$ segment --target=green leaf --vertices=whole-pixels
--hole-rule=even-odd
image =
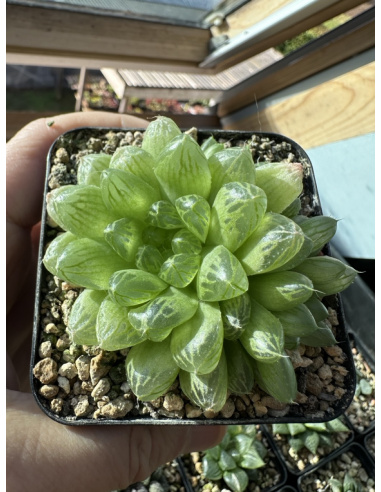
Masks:
[[[317,323],[324,320],[328,317],[328,313],[329,314],[327,309],[324,305],[318,298],[316,293],[315,293],[304,303],[309,310],[313,316],[316,322]]]
[[[289,423],[291,424],[287,424],[290,435],[293,436],[303,433],[306,431],[306,427],[304,424],[300,423]]]
[[[152,226],[148,226],[143,230],[142,237],[144,244],[148,244],[155,247],[160,248],[166,243],[170,234],[168,230],[160,229],[162,228]]]
[[[139,331],[146,334],[147,338],[155,342],[159,342],[165,339],[171,332],[176,327],[190,319],[196,313],[198,306],[198,302],[192,294],[184,289],[180,290],[170,286],[167,290],[153,300],[143,305],[129,311],[128,317],[131,324]]]
[[[200,375],[180,370],[180,385],[182,390],[192,403],[204,410],[212,410],[216,412],[220,411],[226,402],[227,396],[227,384],[228,380],[227,371],[227,366],[224,352],[222,352],[220,360],[216,368],[211,373]]]
[[[234,445],[241,455],[241,456],[248,452],[252,445],[255,437],[246,435],[242,433],[235,436],[234,437]]]
[[[295,400],[297,393],[297,383],[294,369],[289,357],[283,356],[275,362],[270,364],[261,362],[257,360],[253,361],[253,367],[255,380],[262,389],[280,402],[291,403]]]
[[[317,216],[315,217],[311,217],[299,224],[305,235],[309,237],[313,242],[313,247],[311,253],[311,257],[319,253],[325,244],[326,244],[332,239],[336,232],[337,226],[337,220],[333,218],[326,216]]]
[[[343,492],[362,492],[362,486],[348,473],[347,472],[344,476],[343,487]]]
[[[319,257],[308,258],[301,264],[294,268],[293,270],[309,277],[313,284],[314,288],[322,294],[327,295],[335,294],[344,290],[353,283],[357,275],[356,270],[337,259],[327,256],[317,256]]]
[[[251,448],[246,451],[243,455],[242,460],[237,463],[243,468],[250,469],[255,469],[263,467],[265,463],[254,446],[251,447]]]
[[[216,153],[207,159],[212,178],[212,183],[209,201],[212,204],[220,188],[225,184],[232,182],[243,182],[255,185],[256,183],[256,171],[250,151],[248,149],[239,147],[232,147]]]
[[[246,274],[237,258],[231,252],[221,245],[214,248],[205,256],[203,260],[197,276],[197,290],[199,299],[205,301],[220,301],[229,299],[239,296],[248,290],[248,280]]]
[[[101,192],[98,187],[91,185],[66,185],[55,189],[47,194],[47,212],[58,225],[65,230],[70,232],[79,237],[102,238],[106,226],[118,218],[115,213],[107,209],[102,200]]]
[[[244,294],[225,301],[219,301],[224,330],[224,338],[230,340],[236,340],[241,336],[250,320],[251,306],[251,302],[250,297],[246,291]]]
[[[305,302],[313,293],[313,283],[304,275],[293,271],[291,272],[282,272],[268,273],[251,277],[250,280],[249,295],[263,306],[270,311],[281,311],[288,310],[296,306]]]
[[[244,350],[239,341],[234,341],[224,340],[224,348],[227,361],[228,371],[228,390],[235,394],[247,394],[252,390],[254,383],[254,377],[250,359],[246,351]]]
[[[205,242],[209,229],[210,215],[210,207],[208,202],[203,197],[196,195],[187,195],[179,198],[174,202],[178,213],[181,219],[190,232],[191,232],[199,239],[203,242]]]
[[[123,306],[129,307],[144,303],[153,299],[159,295],[164,290],[169,286],[154,274],[136,269],[129,269],[115,272],[110,279],[109,293],[113,301]]]
[[[310,256],[313,247],[313,243],[311,239],[304,235],[303,242],[302,246],[296,254],[289,260],[281,266],[271,271],[273,272],[290,270],[296,267],[306,259]]]
[[[259,166],[256,170],[256,184],[265,191],[268,198],[267,211],[279,213],[286,209],[301,193],[303,189],[303,168],[301,164],[297,163],[289,163],[284,162],[280,163],[270,163]]]
[[[162,151],[166,145],[170,143],[175,136],[181,135],[181,131],[172,119],[162,116],[158,116],[157,119],[150,122],[144,133],[142,145],[143,150],[148,152],[156,159]]]
[[[297,337],[307,336],[317,330],[318,326],[314,318],[304,303],[288,310],[281,311],[277,311],[274,313],[281,323],[286,336]]]
[[[330,478],[328,482],[330,487],[331,492],[343,492],[343,486],[342,482],[334,478]]]
[[[332,438],[329,434],[325,433],[320,433],[319,436],[320,440],[319,443],[319,447],[325,447],[331,449],[334,447],[334,442]]]
[[[224,144],[222,143],[217,143],[217,142],[212,135],[209,138],[202,142],[201,149],[203,151],[206,158],[208,159],[213,155],[218,152],[224,150]]]
[[[288,441],[289,446],[293,449],[295,453],[297,453],[302,449],[304,448],[304,442],[302,438],[300,437],[298,438],[289,438]]]
[[[260,457],[263,459],[267,456],[268,452],[267,449],[262,442],[256,439],[255,439],[253,443],[253,445]],[[251,426],[249,427],[254,427],[255,430],[255,426]],[[256,433],[256,430],[255,431]]]
[[[128,266],[125,260],[115,253],[113,249],[105,242],[86,238],[80,238],[70,242],[59,257],[57,261],[57,272],[59,277],[75,285],[96,290],[107,290],[109,285],[109,280],[111,276],[116,270],[120,270]]]
[[[44,265],[50,273],[56,276],[59,276],[57,269],[57,263],[58,259],[65,250],[70,243],[78,238],[69,232],[65,232],[58,235],[49,243],[44,255],[43,261]]]
[[[230,487],[233,492],[244,492],[248,488],[249,479],[247,473],[243,470],[237,467],[236,469],[229,471],[224,472],[223,477],[226,484]]]
[[[159,250],[153,246],[149,245],[145,245],[138,248],[135,258],[135,263],[138,269],[154,274],[158,274],[163,263],[163,257]]]
[[[111,159],[109,168],[119,169],[123,171],[127,171],[132,174],[140,178],[145,182],[154,188],[158,190],[159,184],[153,170],[155,166],[155,161],[152,155],[143,149],[138,147],[129,145],[120,147],[116,150]]]
[[[146,218],[147,222],[153,226],[158,227],[164,229],[177,229],[183,227],[183,224],[179,216],[175,207],[169,201],[161,200],[152,204],[149,210]]]
[[[205,455],[202,460],[202,463],[203,473],[207,479],[212,480],[217,480],[221,479],[223,474],[216,460],[215,460],[209,456]]]
[[[293,337],[285,336],[284,339],[284,348],[289,350],[293,350],[298,348],[300,344],[300,338],[298,337]]]
[[[240,341],[247,352],[256,360],[267,363],[272,363],[276,361],[282,356],[284,345],[284,338],[282,325],[276,317],[256,301],[251,300],[251,311],[250,322],[241,336]]]
[[[299,252],[304,242],[304,235],[299,226],[293,221],[279,214],[267,213],[257,228],[239,249],[235,253],[237,257],[241,262],[247,274],[252,275],[271,271],[284,265]]]
[[[230,453],[224,450],[221,450],[220,456],[218,464],[221,470],[225,471],[227,470],[231,470],[236,468],[236,463],[232,456],[231,457]]]
[[[360,390],[361,394],[366,395],[371,395],[373,390],[372,387],[366,379],[360,379],[359,383],[358,383]]]
[[[284,215],[287,217],[292,218],[297,215],[300,211],[302,207],[300,198],[298,196],[295,200],[282,211],[282,215]]]
[[[304,442],[305,447],[312,453],[315,454],[319,445],[320,437],[319,438],[319,433],[311,431],[306,431],[303,435],[302,437]]]
[[[142,226],[135,220],[128,218],[122,218],[108,225],[104,231],[104,237],[107,242],[114,250],[120,256],[128,262],[133,262],[138,249],[142,242]]]
[[[211,182],[211,177],[207,161],[201,149],[195,140],[188,135],[184,134],[176,137],[165,147],[158,158],[158,164],[155,169],[155,173],[165,194],[173,204],[178,197],[192,194],[196,194],[206,199],[209,197]]]
[[[300,342],[305,345],[312,347],[317,347],[332,346],[336,344],[337,342],[330,328],[322,322],[318,322],[318,329],[309,335],[300,338]],[[322,323],[322,326],[319,324]]]
[[[178,288],[183,288],[189,285],[195,277],[199,268],[201,259],[199,255],[178,254],[169,257],[161,266],[158,276],[168,284]]]
[[[98,187],[100,186],[100,178],[101,172],[109,167],[111,159],[111,155],[105,154],[89,154],[81,156],[78,160],[77,177],[77,181],[79,185],[94,185]]]
[[[221,449],[222,448],[218,445],[208,449],[205,452],[205,456],[211,457],[213,460],[218,461],[220,455]]]
[[[170,351],[170,338],[159,343],[157,343],[147,340],[131,348],[126,359],[126,368],[127,380],[134,394],[142,401],[151,401],[163,395],[171,386],[174,382],[178,374],[179,369],[172,357]]]
[[[171,340],[171,352],[174,359],[180,368],[186,371],[201,374],[206,374],[212,372],[216,367],[219,361],[223,347],[223,330],[220,311],[217,304],[200,302],[197,310],[193,317],[173,330]]]
[[[181,229],[173,236],[172,243],[172,249],[175,254],[195,254],[197,255],[201,253],[202,249],[202,245],[200,240],[193,234],[187,229]]]
[[[101,183],[100,187],[103,201],[109,210],[118,215],[118,218],[130,217],[144,222],[148,210],[151,204],[159,200],[160,196],[159,192],[140,178],[129,172],[116,169],[109,169],[102,172],[101,179]]]
[[[98,340],[96,332],[96,323],[98,311],[108,292],[85,289],[77,298],[73,306],[69,316],[68,327],[68,332],[73,343],[80,345],[98,345]]]
[[[267,202],[267,198],[263,190],[254,185],[247,183],[231,182],[222,186],[218,192],[214,201],[211,213],[211,220],[208,239],[208,242],[212,244],[222,244],[232,252],[238,249],[254,231],[263,219],[266,210]]]
[[[350,429],[342,422],[340,418],[339,418],[334,419],[334,420],[326,422],[326,425],[329,431],[332,432],[350,432]]]
[[[100,306],[96,322],[96,333],[99,346],[103,349],[109,351],[114,351],[119,350],[136,345],[145,340],[145,337],[132,326],[128,320],[128,314],[129,308],[120,305],[116,303],[107,295]]]
[[[275,423],[277,424],[272,424],[272,433],[274,434],[278,434],[287,435],[291,432],[289,432],[288,424],[286,423]]]
[[[327,426],[325,422],[321,422],[323,423],[307,423],[306,422],[305,427],[316,432],[326,432],[327,430]]]

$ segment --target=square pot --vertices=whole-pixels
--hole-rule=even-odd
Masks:
[[[103,151],[111,155],[120,144],[142,141],[143,130],[112,128],[81,128],[65,133],[54,142],[48,156],[41,233],[36,295],[31,370],[31,387],[37,403],[48,416],[58,422],[71,425],[172,424],[198,425],[209,424],[257,424],[283,422],[320,422],[334,419],[344,412],[352,400],[355,387],[355,376],[351,351],[346,331],[342,309],[340,295],[325,296],[324,303],[336,311],[337,321],[335,336],[343,354],[342,366],[345,376],[342,387],[346,389],[341,398],[326,404],[314,394],[309,395],[305,403],[293,404],[281,409],[269,408],[265,415],[255,413],[250,398],[235,400],[235,410],[231,416],[203,414],[195,416],[173,407],[163,406],[163,401],[144,404],[136,400],[127,385],[124,370],[125,351],[110,353],[95,348],[70,345],[65,323],[78,290],[48,274],[42,262],[46,245],[60,230],[48,219],[46,207],[46,194],[53,188],[63,185],[76,183],[75,166],[77,153],[84,149],[90,153]],[[322,214],[311,162],[303,149],[297,144],[285,136],[271,133],[229,131],[198,131],[197,136],[199,144],[211,136],[234,145],[249,143],[254,161],[287,160],[302,163],[304,171],[304,189],[301,197],[304,213],[314,216]],[[297,372],[299,391],[304,391],[307,370],[300,368]],[[81,365],[81,375],[60,369],[64,363]],[[324,254],[329,254],[329,246],[324,246]],[[97,385],[107,380],[103,388]],[[324,352],[322,356],[328,360],[328,354]],[[50,377],[43,379],[47,370]]]

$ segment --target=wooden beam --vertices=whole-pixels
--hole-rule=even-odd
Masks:
[[[6,27],[8,63],[13,63],[23,57],[24,62],[29,58],[35,63],[38,58],[39,62],[51,60],[57,66],[60,59],[64,59],[67,67],[85,66],[89,68],[107,66],[125,67],[133,65],[141,69],[147,67],[170,66],[175,67],[176,71],[199,71],[198,64],[208,55],[208,44],[211,37],[209,30],[196,28],[149,22],[109,16],[90,14],[53,8],[34,7],[12,4],[7,4],[7,20]]]
[[[218,116],[224,117],[235,111],[294,84],[310,76],[320,72],[374,46],[375,42],[375,22],[370,11],[360,16],[365,18],[363,23],[359,17],[348,22],[347,26],[343,25],[330,32],[294,53],[287,56],[229,90],[224,93],[223,98],[218,107]]]
[[[238,42],[231,54],[227,54],[226,58],[220,61],[218,55],[218,49],[210,55],[203,61],[201,66],[205,68],[213,68],[217,72],[222,71],[272,47],[276,46],[286,40],[290,39],[299,34],[357,6],[363,2],[363,0],[341,0],[335,2],[298,22],[292,22],[284,28],[280,28],[277,26],[267,30],[266,35],[261,36],[250,44],[245,43],[245,31],[238,36],[242,36],[242,47]],[[255,26],[255,19],[252,19],[252,26]],[[223,44],[222,49],[228,49]]]
[[[311,89],[296,95],[284,101],[269,107],[257,113],[229,123],[222,119],[223,129],[245,130],[256,131],[254,130],[268,131],[283,134],[293,139],[305,148],[309,148],[361,135],[375,131],[375,63],[373,62]]]

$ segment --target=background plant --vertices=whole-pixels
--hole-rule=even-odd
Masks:
[[[353,478],[349,473],[346,473],[343,479],[333,478],[329,479],[329,490],[333,492],[362,492],[363,489],[360,483]]]
[[[191,401],[203,409],[221,410],[229,392],[240,394],[250,393],[255,381],[265,391],[282,402],[293,402],[297,393],[296,375],[284,348],[297,345],[326,346],[336,342],[331,330],[324,322],[328,312],[321,301],[324,296],[340,292],[354,280],[356,272],[336,259],[319,255],[321,249],[336,231],[336,219],[322,216],[308,218],[298,215],[301,207],[299,196],[303,188],[303,166],[298,163],[281,162],[254,164],[248,147],[232,147],[226,149],[212,137],[199,145],[190,135],[184,134],[169,118],[159,118],[148,125],[141,148],[132,146],[121,147],[113,154],[91,154],[84,156],[78,167],[78,185],[61,186],[48,194],[47,209],[51,218],[65,231],[50,243],[44,257],[44,264],[51,273],[72,284],[84,288],[74,305],[70,316],[68,329],[73,342],[80,345],[97,345],[106,350],[130,349],[126,361],[127,380],[140,400],[152,400],[164,394],[179,376],[182,390]]]

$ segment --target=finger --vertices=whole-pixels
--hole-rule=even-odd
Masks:
[[[159,466],[184,453],[207,449],[217,444],[222,438],[225,432],[225,426],[146,426],[140,425],[85,427],[72,427],[64,426],[50,419],[38,409],[31,395],[22,394],[10,391],[7,397],[7,465],[7,482],[12,490],[27,490],[30,483],[37,485],[35,490],[48,490],[52,483],[56,492],[71,490],[90,490],[94,492],[103,492],[125,488],[130,484],[146,478]],[[59,470],[59,480],[57,480],[57,470]]]

